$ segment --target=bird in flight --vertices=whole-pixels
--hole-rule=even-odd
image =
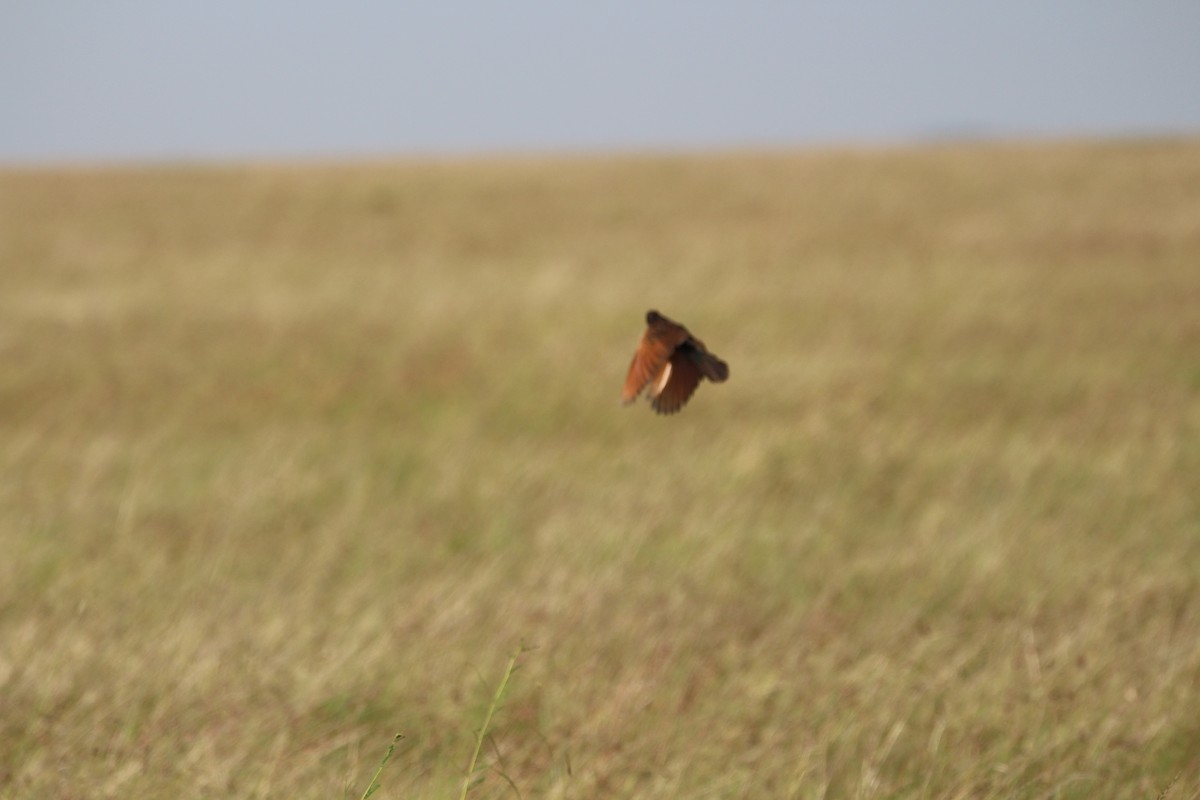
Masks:
[[[708,351],[703,342],[696,338],[683,326],[667,318],[653,309],[646,313],[647,326],[632,360],[622,394],[622,403],[629,405],[645,390],[655,413],[672,414],[678,412],[694,393],[702,377],[717,383],[725,381],[730,373],[727,364]]]

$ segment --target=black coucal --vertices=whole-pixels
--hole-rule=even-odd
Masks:
[[[672,414],[678,412],[694,393],[702,377],[717,383],[725,381],[730,373],[727,364],[708,351],[703,342],[693,336],[686,328],[651,309],[646,316],[647,326],[632,360],[622,394],[622,403],[631,404],[645,389],[654,411],[660,414]]]

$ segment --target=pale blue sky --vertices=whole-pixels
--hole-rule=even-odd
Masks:
[[[1200,133],[1200,0],[1014,0],[987,2],[970,0],[671,2],[574,3],[561,0],[494,2],[315,2],[311,0],[3,0],[0,10],[0,162],[337,156],[506,151],[702,148],[884,142],[962,135],[1037,137]]]

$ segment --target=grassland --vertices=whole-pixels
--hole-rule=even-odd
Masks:
[[[479,798],[1194,798],[1200,795],[1200,141],[1152,141],[695,156],[496,159],[465,162],[0,171],[0,798],[359,798],[395,732],[404,733],[375,798],[457,798],[479,725],[510,655],[527,644],[483,751]],[[703,386],[683,414],[666,419],[616,400],[647,307],[682,320],[732,366],[728,384]]]

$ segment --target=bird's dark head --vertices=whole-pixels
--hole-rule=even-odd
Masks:
[[[656,310],[649,310],[646,315],[646,322],[648,325],[652,325],[664,320],[665,318]]]

